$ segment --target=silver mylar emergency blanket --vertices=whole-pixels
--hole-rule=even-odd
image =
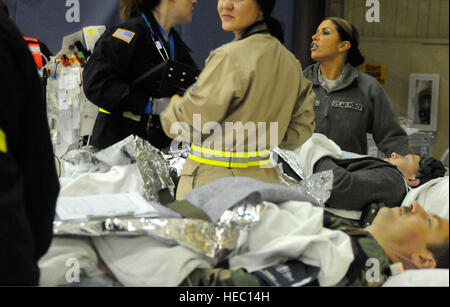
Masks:
[[[90,236],[92,237],[110,235],[140,236],[147,235],[162,240],[168,244],[180,244],[214,260],[220,260],[225,257],[236,248],[241,230],[246,230],[259,221],[266,204],[257,205],[246,204],[226,211],[221,218],[218,224],[201,220],[177,218],[157,218],[135,217],[118,217],[95,220],[81,221],[54,221],[54,235],[61,235]]]
[[[175,185],[170,176],[168,163],[159,150],[146,141],[138,137],[129,136],[125,139],[101,151],[97,151],[88,147],[70,151],[63,156],[62,160],[66,162],[66,173],[86,173],[95,172],[104,173],[110,170],[112,166],[136,163],[140,173],[143,183],[144,197],[148,202],[159,202],[158,192],[164,189],[168,189],[174,198]]]
[[[333,187],[334,175],[331,169],[320,173],[317,173],[305,178],[305,176],[301,166],[298,160],[293,152],[288,150],[283,150],[277,147],[271,151],[284,160],[299,177],[304,180],[298,181],[284,174],[281,164],[277,168],[279,174],[281,183],[292,188],[293,189],[304,193],[314,198],[321,207],[325,207],[325,203],[329,198]]]
[[[280,179],[283,184],[295,190],[303,193],[310,196],[315,199],[320,207],[325,207],[325,202],[329,199],[333,185],[334,175],[331,169],[323,172],[314,174],[310,176],[305,179],[298,182],[286,175],[281,173],[280,175]]]
[[[175,189],[175,185],[170,176],[169,169],[167,162],[160,151],[148,142],[140,138],[136,137],[134,141],[134,146],[136,162],[143,180],[144,190],[144,197],[149,201],[159,201],[158,192],[166,188],[171,192],[172,197],[174,197]]]
[[[294,153],[291,151],[287,150],[283,150],[278,147],[277,147],[272,150],[275,153],[284,160],[299,177],[303,179],[305,178],[305,176],[302,170],[302,168],[300,164],[296,158]]]
[[[181,148],[172,148],[168,151],[170,152],[163,153],[164,159],[166,159],[170,169],[176,173],[178,177],[180,177],[185,163],[186,161],[189,157],[190,149],[190,145],[187,143],[181,143]]]

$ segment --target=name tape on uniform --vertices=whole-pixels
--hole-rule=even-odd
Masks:
[[[135,35],[135,32],[129,31],[124,29],[118,28],[114,33],[112,36],[123,41],[124,41],[129,44],[132,40]]]
[[[361,112],[363,111],[363,105],[358,103],[350,102],[335,101],[337,100],[333,101],[331,106],[335,108],[350,109],[352,109]]]

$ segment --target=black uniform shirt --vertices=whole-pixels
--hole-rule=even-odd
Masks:
[[[92,145],[102,148],[109,146],[133,134],[147,139],[152,145],[161,149],[170,145],[170,140],[165,134],[160,126],[159,117],[153,115],[152,122],[153,126],[147,135],[146,130],[148,119],[144,115],[150,97],[154,96],[152,92],[136,89],[131,86],[132,82],[145,73],[164,61],[151,37],[150,29],[142,17],[137,17],[126,21],[118,26],[107,29],[97,43],[93,53],[89,59],[83,73],[84,85],[84,90],[87,98],[93,103],[112,114],[100,112],[96,121],[92,137]],[[176,31],[172,29],[170,34],[173,35],[175,48],[175,60],[191,66],[197,67],[190,54],[189,48],[185,45]],[[157,21],[151,13],[146,15],[155,33],[160,36],[165,45],[168,54],[170,54],[170,47],[162,38]],[[130,112],[137,115],[141,115],[141,121],[138,122],[124,117],[123,112]],[[118,29],[126,32],[116,34]],[[123,33],[129,36],[121,39]]]

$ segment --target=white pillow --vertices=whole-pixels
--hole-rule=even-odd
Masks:
[[[449,177],[447,176],[432,180],[424,185],[417,188],[411,190],[406,196],[401,206],[409,206],[412,201],[417,201],[424,209],[426,211],[431,214],[436,214],[440,216],[449,219]]]
[[[407,270],[403,273],[399,275],[389,277],[387,281],[383,285],[383,287],[449,287],[449,269],[418,269],[416,270]]]

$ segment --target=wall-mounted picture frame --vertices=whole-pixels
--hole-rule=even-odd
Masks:
[[[440,75],[436,74],[410,74],[409,98],[408,111],[408,117],[413,123],[414,128],[420,129],[422,131],[437,131],[437,122],[439,99],[439,89]]]

